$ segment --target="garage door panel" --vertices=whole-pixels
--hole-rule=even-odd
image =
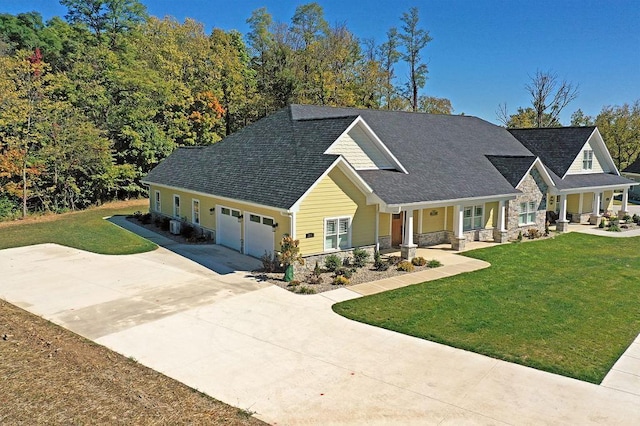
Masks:
[[[228,208],[221,207],[217,218],[217,236],[218,234],[217,243],[238,251],[241,249],[241,226],[239,218],[240,216],[240,211]]]
[[[246,223],[245,239],[246,254],[259,258],[263,256],[265,252],[273,253],[274,247],[274,234],[273,229],[274,219],[246,212],[245,213],[245,218],[249,217]]]

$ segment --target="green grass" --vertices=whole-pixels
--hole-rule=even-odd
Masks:
[[[336,304],[333,311],[351,319],[516,363],[598,384],[640,331],[640,238],[613,238],[571,233],[547,240],[504,245],[468,252],[464,255],[491,262],[492,266],[483,270],[420,284]]]
[[[103,219],[102,217],[125,214],[130,214],[137,210],[148,210],[148,200],[137,200],[127,202],[115,203],[83,211],[42,217],[0,224],[0,249],[18,247],[46,243],[53,243],[76,248],[96,253],[117,255],[139,253],[154,250],[157,246],[151,242],[119,227]]]

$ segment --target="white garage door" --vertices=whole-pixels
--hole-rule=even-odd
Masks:
[[[274,220],[272,218],[246,212],[245,211],[244,218],[246,222],[245,237],[245,253],[251,256],[258,258],[262,257],[265,252],[273,253],[274,249],[274,234],[273,230]]]
[[[241,221],[239,218],[241,215],[240,211],[220,206],[217,210],[218,213],[217,218],[217,228],[216,232],[217,243],[238,251],[241,249]]]

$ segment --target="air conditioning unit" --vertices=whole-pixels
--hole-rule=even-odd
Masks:
[[[177,220],[171,220],[170,223],[170,230],[171,234],[178,235],[180,234],[181,230],[181,222]]]

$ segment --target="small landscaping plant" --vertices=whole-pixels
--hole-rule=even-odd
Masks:
[[[193,237],[195,233],[195,229],[191,225],[184,223],[182,223],[182,225],[180,229],[180,233],[183,237],[187,239],[191,239]]]
[[[333,280],[332,284],[335,285],[348,285],[350,281],[349,280],[348,278],[343,275],[337,275]]]
[[[602,229],[605,228],[606,224],[606,222],[605,218],[602,218],[598,226],[598,227]]]
[[[517,241],[520,242],[523,240],[523,236],[522,231],[519,231],[517,238]]]
[[[345,267],[351,267],[352,263],[351,262],[351,258],[349,256],[342,258],[342,266]]]
[[[300,256],[299,240],[294,239],[287,234],[285,234],[281,242],[281,250],[279,254],[279,259],[285,269],[284,281],[291,282],[294,276],[294,271],[293,264],[297,262],[302,265],[304,264],[304,259]]]
[[[323,280],[322,281],[321,273],[322,275],[322,270],[319,266],[318,261],[316,261],[315,266],[312,272],[307,279],[308,284],[321,284]]]
[[[324,266],[325,264],[325,269],[331,272],[333,272],[342,265],[342,262],[339,256],[338,256],[334,254],[327,256],[325,259]]]
[[[261,260],[263,268],[264,271],[268,273],[275,272],[277,269],[278,265],[277,258],[272,253],[265,250],[265,251],[260,260]]]
[[[531,228],[527,231],[527,235],[526,235],[528,239],[536,239],[541,237],[541,235],[540,231],[536,228]]]
[[[632,221],[637,224],[639,224],[640,222],[640,216],[636,214],[635,213],[632,217]]]
[[[427,262],[425,258],[420,256],[421,257],[416,257],[412,259],[411,263],[415,266],[425,266]]]
[[[435,259],[433,259],[427,262],[427,267],[430,268],[434,268],[441,267],[442,265],[442,264],[439,260]]]
[[[360,268],[365,267],[369,259],[369,253],[365,250],[361,248],[357,248],[353,250],[353,265],[358,268]]]
[[[300,285],[300,281],[296,280],[294,280],[290,281],[287,285],[289,287],[295,287]]]
[[[298,294],[315,294],[316,292],[317,291],[313,288],[301,285],[295,288],[294,292]]]
[[[344,267],[338,267],[334,272],[336,276],[344,276],[344,277],[349,279],[352,277],[353,271],[354,270]]]
[[[386,262],[384,262],[380,253],[377,249],[374,253],[374,269],[378,271],[386,271],[390,265]]]
[[[608,227],[606,230],[610,232],[621,232],[621,229],[617,223],[613,223],[613,221]]]
[[[631,216],[629,214],[625,214],[622,219],[623,220],[626,222],[630,221],[631,220]]]
[[[400,271],[409,272],[413,272],[415,268],[413,264],[411,262],[407,261],[400,261],[396,266],[397,270]]]

